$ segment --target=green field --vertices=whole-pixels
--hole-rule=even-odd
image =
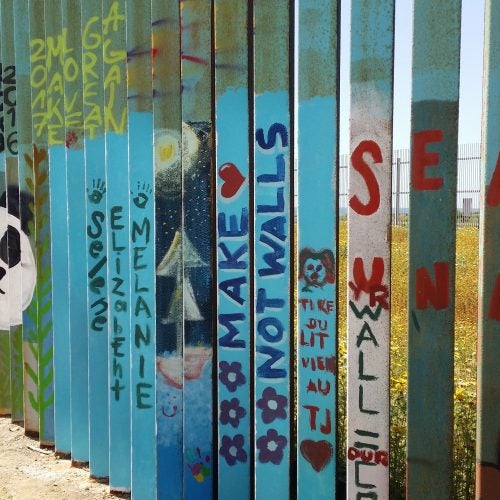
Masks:
[[[476,357],[478,294],[477,290],[478,274],[478,229],[466,227],[457,229],[455,347],[455,443],[454,452],[455,468],[454,483],[455,489],[454,498],[474,498],[475,463]],[[391,498],[404,498],[405,486],[406,405],[407,369],[407,335],[408,231],[407,227],[393,227],[392,240],[392,254],[391,363]],[[339,239],[339,384],[339,435],[340,465],[345,464],[345,435],[346,431],[345,412],[346,384],[346,313],[347,224],[341,221]]]

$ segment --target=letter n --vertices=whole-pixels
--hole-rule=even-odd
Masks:
[[[439,262],[434,264],[435,284],[432,280],[427,269],[423,267],[416,269],[416,305],[417,309],[426,309],[429,303],[436,309],[444,309],[448,307],[450,299],[449,286],[449,267],[447,262]]]

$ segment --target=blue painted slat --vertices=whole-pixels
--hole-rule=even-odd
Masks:
[[[255,498],[287,498],[290,491],[290,479],[289,472],[291,445],[290,426],[290,342],[291,336],[290,305],[290,251],[292,226],[290,207],[290,172],[291,128],[289,106],[289,1],[281,0],[272,3],[260,0],[254,2],[254,92],[255,120],[254,155],[255,159],[254,184],[255,188],[254,209],[255,231],[255,293],[255,382],[254,391],[255,419]],[[232,377],[238,377],[239,373],[227,373]]]
[[[154,142],[155,161],[156,249],[156,309],[157,383],[157,465],[158,499],[181,499],[183,494],[183,412],[182,371],[182,317],[179,313],[182,302],[182,249],[180,243],[182,203],[181,194],[181,129],[180,38],[179,3],[153,0],[152,7],[153,12],[154,80],[153,104],[155,129]]]
[[[87,266],[87,295],[89,348],[88,352],[89,416],[89,468],[92,477],[104,478],[109,476],[109,422],[108,399],[109,388],[108,373],[108,293],[107,272],[106,189],[104,118],[104,74],[102,21],[103,17],[101,0],[87,0],[82,5],[82,47],[83,107],[85,134],[86,206]]]
[[[67,30],[68,47],[74,48],[71,54],[72,63],[65,63],[74,69],[74,76],[64,79],[64,86],[66,113],[65,130],[68,208],[69,299],[71,403],[71,449],[73,462],[87,463],[89,459],[88,373],[88,344],[87,287],[86,194],[85,163],[84,155],[83,80],[81,70],[82,65],[81,40],[81,1],[62,0],[63,25]]]
[[[297,115],[298,137],[297,155],[298,161],[298,301],[297,393],[298,397],[297,498],[309,498],[313,490],[316,498],[334,498],[336,489],[336,385],[337,363],[337,306],[336,302],[337,268],[337,218],[338,110],[338,2],[301,0],[298,7],[298,108]]]
[[[221,499],[233,498],[234,492],[238,491],[241,499],[250,498],[251,488],[250,464],[251,430],[250,383],[250,314],[249,161],[248,45],[248,3],[244,1],[218,0],[215,5],[215,43],[216,47],[215,72],[216,151],[217,179],[216,201],[217,275],[217,315],[218,409],[218,494]],[[233,382],[228,379],[230,371],[234,368],[238,368],[239,380]]]
[[[54,352],[54,393],[58,395],[54,402],[54,428],[55,448],[60,453],[69,454],[71,450],[70,389],[69,315],[68,272],[69,259],[68,254],[67,189],[65,138],[64,86],[62,80],[64,72],[64,61],[66,56],[62,48],[64,41],[62,26],[62,6],[60,0],[48,0],[45,4],[46,33],[45,38],[47,58],[44,62],[47,73],[46,100],[42,105],[42,112],[45,113],[46,133],[48,137],[48,152],[50,164],[50,205],[55,208],[50,215],[52,241],[58,242],[51,247],[52,285],[52,313]],[[50,113],[48,109],[49,99],[57,112]],[[49,83],[58,82],[57,86]]]
[[[129,137],[129,170],[131,195],[130,212],[130,230],[131,314],[132,318],[131,331],[131,421],[132,472],[131,479],[132,497],[147,499],[156,499],[156,447],[155,430],[156,426],[155,383],[156,376],[155,351],[155,266],[154,187],[152,79],[151,3],[142,4],[129,0],[127,4],[127,61]]]
[[[107,240],[108,264],[108,300],[110,311],[108,327],[109,355],[109,426],[110,450],[109,459],[110,467],[109,474],[110,490],[115,491],[130,491],[131,460],[130,381],[130,342],[131,338],[130,321],[130,244],[129,201],[130,195],[128,159],[126,64],[126,1],[103,0],[103,35],[108,41],[109,53],[104,58],[104,73],[106,148]]]

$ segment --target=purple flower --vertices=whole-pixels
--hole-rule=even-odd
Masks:
[[[224,457],[229,466],[235,465],[237,461],[244,463],[247,461],[247,452],[243,449],[244,443],[244,438],[242,434],[236,434],[233,439],[229,436],[225,435],[222,438],[222,445],[219,451],[220,455]]]
[[[271,462],[276,465],[280,464],[283,458],[283,449],[287,444],[287,440],[285,436],[279,435],[275,429],[268,430],[266,435],[262,436],[257,439],[257,446],[260,451],[258,459],[262,463]]]
[[[257,407],[262,410],[262,421],[267,424],[272,422],[276,419],[286,419],[287,417],[286,412],[287,400],[286,396],[278,395],[273,387],[267,387],[262,394],[262,398],[257,401]]]
[[[246,410],[240,406],[240,402],[238,398],[233,398],[229,401],[227,400],[223,400],[220,405],[220,422],[225,425],[230,424],[236,429],[239,425],[240,419],[246,415]]]
[[[238,386],[245,384],[246,380],[245,376],[241,371],[242,366],[240,362],[235,362],[229,363],[225,361],[221,361],[219,364],[220,371],[219,375],[219,379],[226,387],[230,392],[235,392]]]

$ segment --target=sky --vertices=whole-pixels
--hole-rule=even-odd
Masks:
[[[483,60],[484,15],[484,0],[462,0],[462,21],[459,120],[459,144],[476,143],[481,142],[481,119]],[[396,0],[395,41],[393,149],[404,149],[409,147],[410,141],[411,60],[412,42],[413,0]],[[349,65],[350,49],[349,45],[350,35],[350,0],[341,0],[341,48],[340,133],[340,154],[349,153]]]

